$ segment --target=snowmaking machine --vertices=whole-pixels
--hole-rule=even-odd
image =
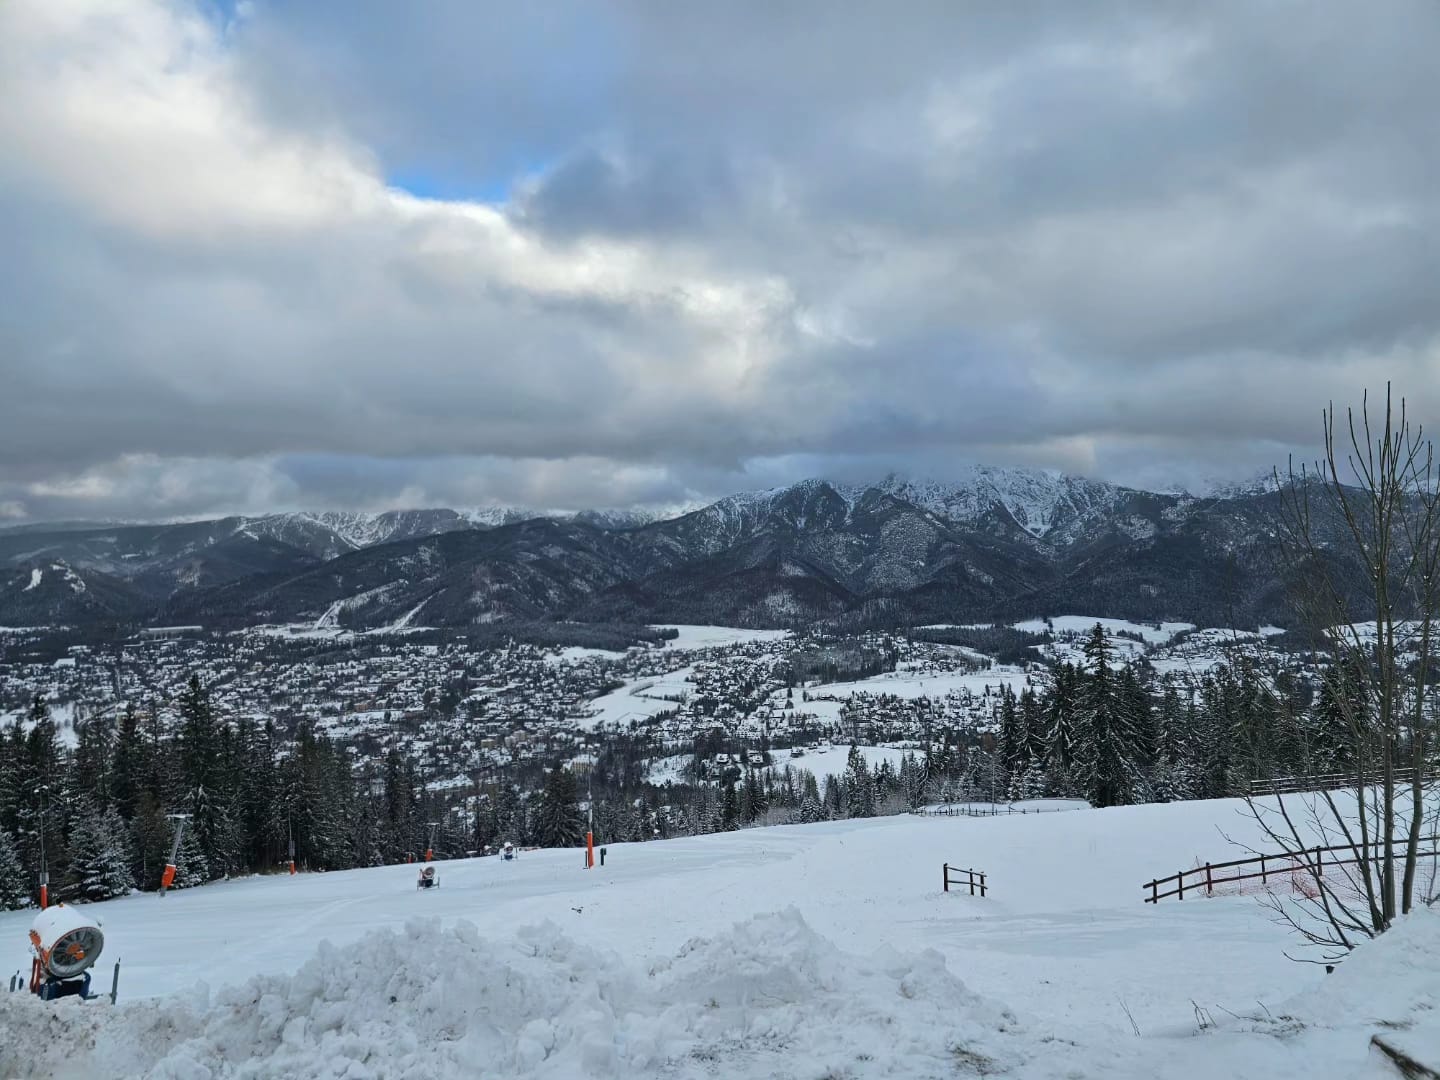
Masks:
[[[91,979],[90,969],[98,959],[103,948],[104,936],[99,919],[85,914],[80,910],[62,903],[45,908],[36,917],[28,934],[34,954],[29,989],[44,1001],[76,995],[85,1001],[98,995],[90,993]],[[113,1004],[118,988],[119,965],[117,961],[110,997]]]
[[[427,865],[420,871],[417,881],[417,889],[425,889],[439,887],[439,880],[433,865]]]

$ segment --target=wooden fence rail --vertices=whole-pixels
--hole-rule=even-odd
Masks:
[[[920,808],[914,812],[923,816],[952,817],[969,817],[976,818],[1019,814],[1021,815],[1066,812],[1066,808],[1013,807],[1000,804],[994,804],[988,807],[976,805],[967,805],[959,806],[945,805]]]
[[[951,889],[952,884],[958,887],[963,886],[968,886],[970,895],[975,896],[977,889],[982,898],[986,896],[987,888],[985,872],[972,869],[964,869],[953,867],[947,863],[943,865],[944,891],[948,893]]]
[[[1249,794],[1253,796],[1296,794],[1317,791],[1343,789],[1357,786],[1357,776],[1353,773],[1327,773],[1300,776],[1284,777],[1249,781]],[[1396,784],[1408,785],[1416,773],[1413,767],[1397,767],[1394,771]],[[1440,781],[1440,773],[1432,769],[1422,773],[1422,782]],[[1372,785],[1379,780],[1373,776],[1369,781]]]
[[[1187,891],[1212,896],[1216,887],[1257,879],[1264,884],[1271,878],[1282,878],[1298,872],[1323,876],[1325,868],[1358,864],[1360,844],[1309,847],[1299,851],[1260,855],[1248,858],[1205,864],[1145,883],[1142,887],[1151,893],[1143,899],[1145,903],[1154,903],[1173,896],[1183,900]],[[1436,849],[1440,834],[1420,838],[1421,845],[1430,845],[1431,850],[1418,852],[1419,858],[1440,857],[1440,850]],[[1384,841],[1372,841],[1364,847],[1377,849],[1369,858],[1377,858]],[[1395,842],[1397,858],[1403,858],[1405,841],[1398,837]],[[1258,871],[1246,873],[1215,873],[1259,866]],[[1162,893],[1161,888],[1172,884],[1176,887]]]

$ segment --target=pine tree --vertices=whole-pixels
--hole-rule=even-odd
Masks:
[[[182,835],[181,842],[176,861],[176,876],[172,888],[184,888],[202,885],[211,880],[211,872],[205,858],[204,852],[193,829],[187,824]]]
[[[28,877],[21,862],[17,845],[8,831],[0,827],[0,910],[14,910],[29,907],[33,902],[30,896]]]
[[[139,719],[133,704],[128,704],[118,723],[111,766],[110,795],[117,810],[127,820],[133,819],[137,811],[138,798],[144,778],[144,748],[139,727]]]
[[[1135,800],[1137,778],[1135,764],[1137,734],[1120,701],[1118,681],[1112,668],[1110,646],[1104,630],[1098,623],[1085,643],[1086,671],[1081,683],[1077,711],[1076,778],[1092,805],[1098,807],[1129,804]]]
[[[1023,771],[1028,759],[1028,734],[1022,726],[1020,713],[1013,690],[1006,683],[1001,690],[1000,723],[1000,754],[1004,767],[1013,778]]]
[[[549,848],[574,847],[582,841],[585,826],[578,806],[577,787],[574,775],[567,768],[555,767],[548,775],[541,796],[535,826],[536,838],[541,846]]]
[[[1049,734],[1047,749],[1048,762],[1053,773],[1068,774],[1074,769],[1075,764],[1077,735],[1075,729],[1076,696],[1079,674],[1073,665],[1067,662],[1057,666],[1049,698],[1048,719]]]
[[[134,883],[129,867],[129,853],[124,824],[114,810],[101,811],[90,802],[78,812],[70,839],[70,856],[65,893],[69,899],[84,902],[100,901],[128,894]]]
[[[740,812],[739,801],[733,779],[727,774],[722,790],[718,820],[715,826],[721,831],[732,831],[738,826]]]
[[[864,757],[859,751],[857,746],[851,745],[848,756],[845,778],[845,786],[848,816],[856,818],[875,817],[875,804],[874,789],[868,767]]]

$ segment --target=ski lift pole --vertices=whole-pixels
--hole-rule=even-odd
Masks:
[[[38,791],[39,813],[39,832],[40,868],[38,877],[39,891],[39,903],[42,911],[48,907],[48,889],[49,879],[45,840],[45,792],[49,789],[42,785]]]
[[[167,818],[176,822],[176,827],[169,859],[162,873],[159,896],[164,897],[168,889],[173,883],[176,875],[178,854],[178,850],[181,843],[185,824],[190,816],[186,814],[166,814]]]
[[[593,830],[593,789],[587,791],[588,800],[587,805],[586,862],[586,869],[592,869],[595,865]]]

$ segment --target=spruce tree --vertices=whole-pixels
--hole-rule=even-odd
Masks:
[[[133,888],[134,881],[130,871],[128,845],[124,824],[114,810],[102,811],[88,801],[77,814],[70,838],[70,857],[65,894],[70,899],[82,902],[94,902],[125,895]]]
[[[14,910],[29,907],[33,902],[30,895],[28,876],[21,862],[18,848],[11,834],[5,828],[0,828],[0,910]]]
[[[1119,695],[1119,683],[1111,663],[1111,651],[1106,632],[1098,623],[1084,645],[1086,668],[1081,684],[1077,708],[1075,768],[1076,778],[1092,805],[1098,807],[1129,804],[1135,800],[1136,780],[1135,756],[1137,737],[1132,718],[1126,715]]]
[[[557,848],[578,846],[584,836],[584,823],[578,806],[577,787],[574,775],[567,768],[555,767],[548,775],[541,796],[535,824],[536,839],[542,847]]]
[[[875,804],[874,791],[869,770],[864,757],[859,751],[857,746],[852,745],[849,750],[845,778],[845,786],[848,816],[859,818],[874,817],[876,808]]]

